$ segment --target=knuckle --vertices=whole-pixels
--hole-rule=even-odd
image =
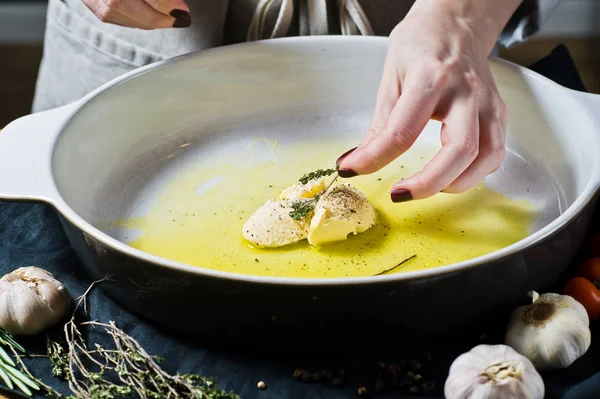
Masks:
[[[437,60],[434,60],[426,64],[423,64],[418,70],[419,79],[425,90],[429,91],[433,91],[442,89],[448,85],[454,73],[453,66],[447,63],[443,63]]]
[[[398,152],[403,153],[407,151],[411,146],[411,138],[410,140],[411,135],[410,130],[404,127],[400,127],[394,130],[387,133],[387,137],[389,137],[389,141],[391,146]]]
[[[461,155],[468,158],[472,160],[476,158],[479,153],[479,144],[477,138],[468,138],[459,144],[459,150]]]
[[[122,7],[123,3],[124,0],[104,0],[107,7],[115,10],[119,9]]]
[[[106,7],[96,11],[95,14],[98,18],[100,21],[108,23],[108,22],[112,22],[114,16],[114,12],[110,8]]]
[[[151,29],[160,26],[161,19],[160,16],[152,16],[154,17],[150,17],[146,22],[144,29]]]
[[[463,80],[468,88],[469,88],[474,91],[480,89],[482,85],[481,79],[480,78],[474,71],[470,70],[463,72]]]
[[[111,22],[114,20],[115,14],[115,10],[114,6],[111,5],[112,1],[110,1],[110,0],[105,3],[100,3],[100,7],[99,5],[96,9],[95,7],[94,13],[98,18],[100,21],[105,22]]]
[[[508,109],[505,102],[500,98],[499,97],[497,108],[498,116],[502,124],[504,125],[507,123],[508,119]]]
[[[490,158],[492,159],[493,167],[497,168],[501,165],[505,158],[506,154],[506,150],[504,144],[500,143],[493,145],[492,149],[491,147]]]

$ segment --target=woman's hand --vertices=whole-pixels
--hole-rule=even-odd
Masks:
[[[187,27],[191,25],[191,19],[188,6],[183,0],[82,0],[85,4],[101,21],[117,25],[148,30],[153,29],[180,27]]]
[[[505,132],[507,113],[494,81],[487,58],[503,28],[522,0],[417,0],[408,15],[392,32],[373,119],[366,135],[358,147],[338,158],[339,176],[344,177],[373,173],[385,166],[410,148],[431,118],[442,122],[441,135],[442,148],[421,171],[395,184],[392,188],[391,197],[394,202],[426,198],[439,192],[458,193],[470,189],[499,167],[505,156]]]

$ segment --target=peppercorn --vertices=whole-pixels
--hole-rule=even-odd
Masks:
[[[302,374],[302,370],[296,369],[293,372],[293,378],[296,379],[301,379]]]
[[[310,382],[312,379],[312,375],[309,371],[305,370],[296,369],[293,374],[293,378],[305,382]]]
[[[369,393],[366,387],[359,387],[358,390],[358,395],[362,397],[365,397],[369,395]]]

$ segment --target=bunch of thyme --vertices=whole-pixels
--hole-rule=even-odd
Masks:
[[[241,399],[238,395],[221,390],[214,379],[194,374],[169,374],[160,367],[161,358],[149,355],[138,342],[116,326],[114,322],[103,323],[95,321],[89,321],[78,324],[74,318],[78,309],[82,304],[86,315],[86,297],[96,282],[78,299],[72,316],[63,329],[65,344],[58,343],[47,335],[47,356],[33,356],[37,357],[48,357],[52,365],[52,371],[55,376],[67,381],[72,394],[68,396],[61,394],[32,375],[26,367],[17,351],[25,351],[12,337],[0,334],[0,343],[5,344],[11,349],[23,371],[22,373],[12,367],[14,375],[20,378],[21,386],[14,381],[26,394],[32,395],[25,384],[35,389],[42,389],[46,397],[58,399],[112,399],[128,397],[134,397],[142,399],[174,398],[193,399]],[[113,348],[105,348],[97,344],[94,349],[89,349],[79,326],[96,327],[112,338]],[[0,358],[6,360],[4,352],[0,351]],[[9,380],[4,380],[8,387],[13,388]],[[0,370],[5,368],[0,364]],[[0,376],[4,379],[1,371]]]

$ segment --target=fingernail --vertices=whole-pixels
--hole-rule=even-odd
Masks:
[[[356,150],[357,147],[354,147],[343,154],[337,159],[336,164],[339,168],[339,166],[343,160],[343,159]],[[351,177],[350,175],[349,177]]]
[[[191,24],[191,17],[190,13],[184,10],[176,9],[172,11],[171,11],[170,15],[176,19],[173,25],[173,27],[179,28],[182,27],[189,27]]]
[[[409,201],[413,199],[412,195],[409,190],[403,189],[396,189],[391,191],[391,198],[392,202],[396,203]]]
[[[359,175],[354,170],[350,169],[342,169],[338,170],[338,176],[344,178],[349,178]]]

